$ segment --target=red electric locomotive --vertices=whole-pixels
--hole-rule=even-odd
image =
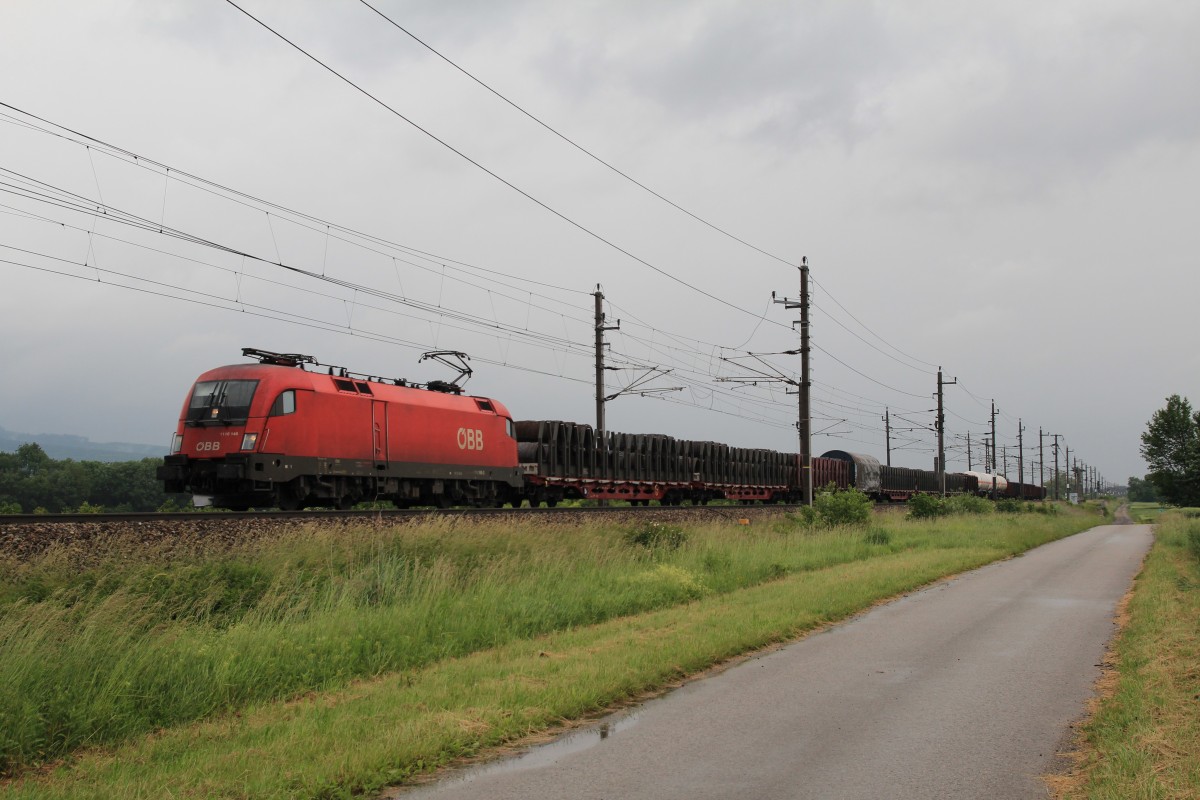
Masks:
[[[157,473],[167,492],[192,492],[198,503],[235,509],[272,506],[288,509],[318,506],[348,507],[361,500],[384,499],[401,506],[496,505],[520,501],[522,480],[512,419],[504,405],[492,399],[461,395],[454,384],[436,383],[421,389],[400,382],[358,377],[330,368],[329,375],[304,368],[316,360],[306,356],[247,349],[242,354],[258,358],[260,363],[223,366],[200,375],[184,404],[171,451]]]

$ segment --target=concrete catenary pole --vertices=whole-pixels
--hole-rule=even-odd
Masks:
[[[1054,459],[1054,473],[1053,477],[1054,485],[1054,500],[1060,500],[1060,478],[1059,455],[1059,442],[1060,434],[1053,434],[1054,441],[1053,445]]]
[[[1044,489],[1045,480],[1044,475],[1044,434],[1043,429],[1039,426],[1039,486]]]
[[[1024,484],[1025,478],[1023,467],[1023,423],[1021,418],[1018,418],[1018,483]],[[1020,495],[1023,500],[1024,497],[1024,491],[1022,487]]]
[[[603,304],[604,296],[598,283],[594,295],[595,301],[595,365],[596,375],[595,379],[596,395],[596,434],[602,442],[605,431],[605,407],[606,399],[604,373],[606,368],[604,362],[604,351],[605,345],[604,334],[607,330],[620,330],[620,320],[614,325],[606,325],[606,316],[603,310]]]
[[[944,382],[942,368],[939,366],[937,374],[937,419],[936,423],[938,442],[937,474],[940,493],[943,498],[946,494],[946,479],[944,437],[944,412],[943,389],[945,385],[956,385],[956,379]]]
[[[885,442],[886,462],[887,466],[891,467],[890,456],[890,409],[885,406],[885,416],[882,418],[885,423]]]
[[[996,416],[996,409],[994,399],[991,400],[991,453],[992,455],[990,469],[990,473],[995,474],[997,471],[997,452],[998,442],[996,436],[996,426],[995,422]]]
[[[813,500],[811,438],[810,394],[811,383],[809,361],[810,356],[809,269],[806,256],[801,263],[801,309],[801,385],[799,389],[800,417],[799,421],[803,483],[803,503],[811,507]]]
[[[595,369],[596,433],[598,440],[602,442],[605,430],[605,398],[604,373],[604,319],[603,304],[604,296],[598,283],[594,294],[595,306]]]

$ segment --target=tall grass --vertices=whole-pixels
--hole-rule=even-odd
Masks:
[[[1114,646],[1116,670],[1111,691],[1100,702],[1094,717],[1084,726],[1084,750],[1079,770],[1057,787],[1057,798],[1143,798],[1147,800],[1200,797],[1200,715],[1196,714],[1200,693],[1200,625],[1200,555],[1192,543],[1200,540],[1200,520],[1189,519],[1181,510],[1163,514],[1156,529],[1155,543],[1137,579],[1127,610],[1127,621]]]
[[[772,579],[908,550],[969,547],[1011,552],[1084,527],[1078,520],[1026,519],[1017,533],[1011,520],[950,518],[931,525],[891,519],[868,530],[842,528],[809,535],[789,519],[752,527],[717,524],[689,526],[667,546],[639,541],[629,529],[605,525],[561,530],[545,525],[498,523],[464,525],[438,518],[410,527],[334,531],[308,528],[240,546],[148,547],[121,538],[85,550],[56,549],[29,563],[9,562],[0,573],[0,772],[10,774],[88,745],[116,742],[144,732],[247,707],[254,703],[343,687],[353,679],[415,671],[431,663],[520,640],[728,593]]]

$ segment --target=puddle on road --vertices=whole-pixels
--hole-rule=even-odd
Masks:
[[[391,798],[417,799],[435,794],[439,791],[471,783],[479,779],[499,774],[514,773],[549,766],[566,756],[587,750],[600,744],[605,740],[637,724],[644,711],[640,710],[609,717],[597,724],[566,734],[548,743],[534,746],[520,755],[500,759],[494,762],[451,772],[434,784],[400,789],[386,795]]]

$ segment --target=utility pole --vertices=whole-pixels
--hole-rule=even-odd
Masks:
[[[968,472],[972,471],[972,461],[971,444],[970,433],[968,430],[967,435],[967,448]]]
[[[1060,498],[1060,490],[1059,485],[1060,481],[1059,462],[1059,442],[1060,434],[1053,434],[1054,441],[1053,445],[1054,457],[1054,500],[1058,501]]]
[[[773,302],[785,305],[785,309],[800,309],[801,316],[799,323],[801,330],[801,380],[798,388],[799,402],[799,418],[797,426],[799,435],[801,465],[801,482],[804,504],[811,506],[813,498],[812,475],[810,395],[811,385],[809,363],[810,348],[809,289],[809,267],[805,256],[800,266],[801,278],[801,286],[800,299],[798,303],[785,298],[777,300],[772,293]]]
[[[1023,423],[1021,417],[1018,420],[1018,465],[1019,483],[1023,484],[1025,480],[1023,468]],[[1021,494],[1022,500],[1024,497],[1024,493],[1022,490]]]
[[[606,396],[604,382],[604,346],[604,332],[610,330],[618,330],[621,325],[606,326],[603,305],[604,296],[601,291],[601,287],[597,283],[597,289],[594,294],[595,302],[595,344],[596,396],[596,433],[598,440],[602,442],[605,431],[605,408]]]
[[[887,466],[891,467],[890,458],[890,409],[885,406],[885,416],[882,418],[885,423],[885,436],[886,458]]]
[[[1003,471],[1002,474],[1007,480],[1008,476],[1007,469],[1008,469],[1007,454],[1007,446],[1002,446]]]
[[[1065,488],[1066,494],[1069,496],[1072,485],[1073,485],[1071,475],[1071,466],[1072,464],[1069,446],[1065,446],[1064,477],[1066,485]]]
[[[994,475],[997,471],[997,461],[996,457],[997,445],[995,417],[996,419],[996,411],[994,399],[991,400],[991,450],[992,458],[989,472]]]
[[[937,470],[940,493],[943,498],[946,494],[944,439],[944,414],[943,391],[944,385],[953,385],[957,383],[956,379],[949,381],[944,381],[941,367],[939,365],[937,376],[937,421],[938,451]]]
[[[1044,436],[1043,429],[1039,426],[1039,486],[1044,489]]]

